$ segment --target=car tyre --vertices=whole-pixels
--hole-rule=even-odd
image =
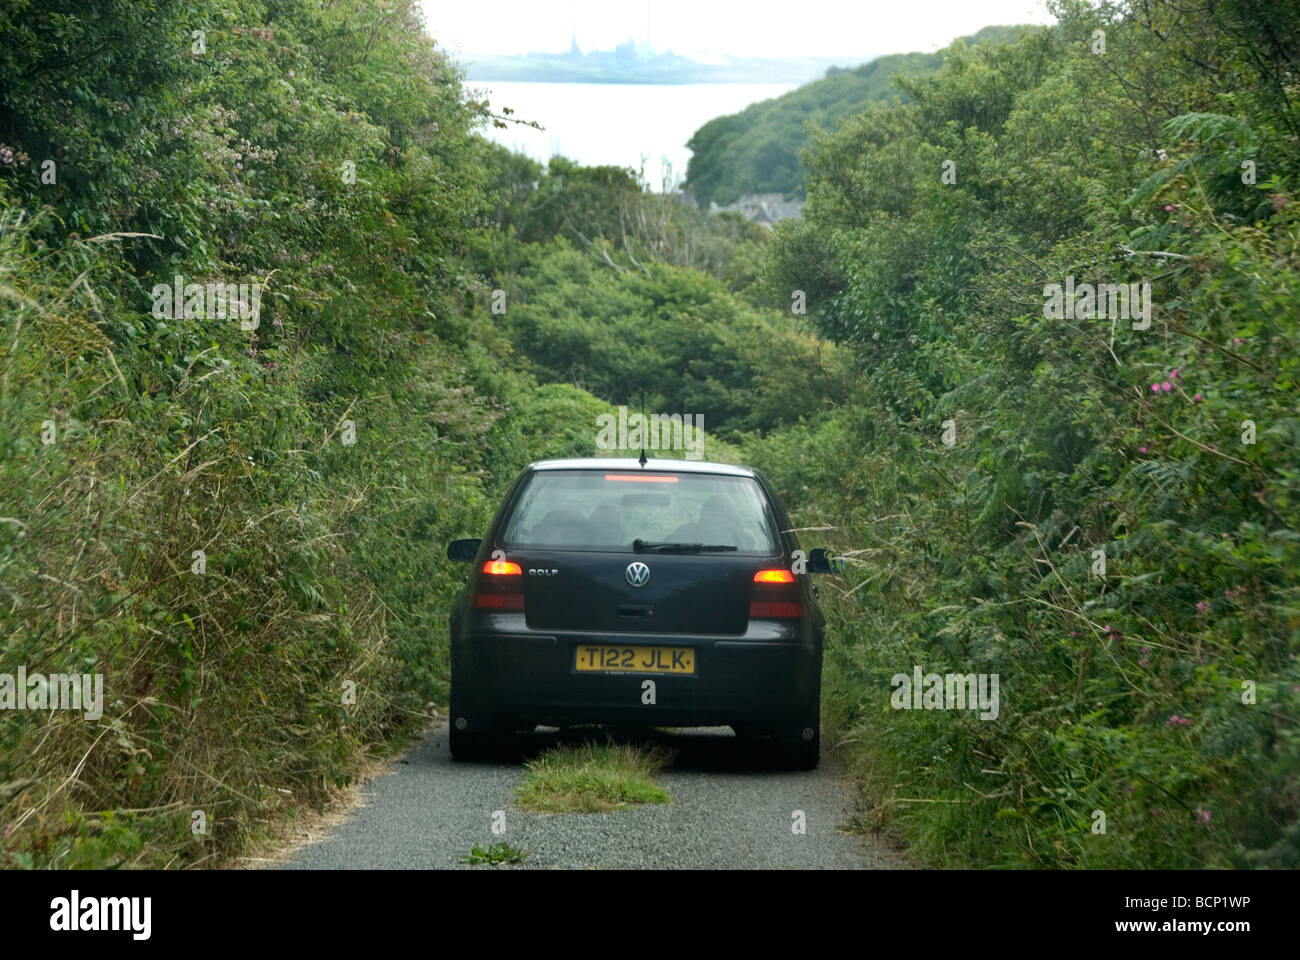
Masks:
[[[457,730],[454,724],[449,728],[449,745],[452,759],[459,762],[480,762],[503,759],[511,746],[511,737],[498,733],[473,732]]]
[[[778,740],[778,760],[784,769],[807,771],[815,769],[818,765],[820,757],[820,735],[818,726],[804,729],[813,731],[810,739],[804,739],[801,730],[799,739]]]
[[[807,771],[817,768],[820,757],[820,683],[818,683],[810,707],[806,710],[801,722],[780,731],[776,738],[777,760],[784,769]]]
[[[466,710],[467,704],[459,697],[453,684],[448,738],[452,759],[461,762],[477,762],[504,759],[514,744],[513,727],[504,723],[498,718],[488,724],[476,721],[462,729],[466,716],[475,717],[492,716],[490,708]]]

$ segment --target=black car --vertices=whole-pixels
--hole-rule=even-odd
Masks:
[[[517,732],[543,725],[607,724],[644,727],[731,726],[740,737],[769,737],[784,763],[800,769],[815,768],[819,757],[819,704],[824,620],[808,572],[828,572],[830,563],[821,549],[805,557],[772,488],[757,470],[724,464],[673,460],[572,459],[536,462],[527,467],[508,492],[485,538],[453,541],[446,552],[451,560],[472,563],[471,573],[451,612],[451,752],[459,760],[493,757]]]

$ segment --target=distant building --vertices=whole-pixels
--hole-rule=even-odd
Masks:
[[[670,191],[661,195],[691,209],[698,210],[699,206],[697,201],[692,191],[688,188],[684,188],[676,191]]]
[[[739,212],[747,219],[770,227],[773,223],[786,219],[799,218],[806,201],[798,200],[785,200],[781,193],[755,194],[742,194],[736,203],[720,206],[715,202],[710,203],[710,213]]]

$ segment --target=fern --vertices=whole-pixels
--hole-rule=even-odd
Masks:
[[[1193,112],[1174,117],[1164,124],[1165,133],[1178,139],[1204,144],[1225,140],[1232,140],[1240,145],[1252,139],[1250,128],[1242,118],[1210,113],[1197,113]]]

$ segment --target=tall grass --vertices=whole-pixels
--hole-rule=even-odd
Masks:
[[[0,514],[0,672],[103,674],[105,711],[98,723],[67,711],[3,711],[0,718],[0,800],[0,862],[12,866],[211,865],[237,852],[250,831],[288,805],[321,803],[373,745],[423,720],[445,677],[441,600],[455,587],[435,566],[439,540],[481,522],[484,501],[475,482],[420,444],[435,432],[409,428],[418,401],[405,409],[384,393],[312,403],[302,393],[316,360],[309,351],[285,352],[274,370],[239,352],[236,328],[207,330],[213,346],[175,359],[184,365],[171,383],[149,377],[148,352],[174,349],[172,323],[127,314],[95,291],[112,289],[122,238],[92,238],[55,251],[35,242],[21,212],[10,206],[0,216]],[[117,355],[100,325],[127,322],[143,327],[125,355]],[[358,442],[342,445],[340,420],[358,424]],[[407,577],[375,586],[399,562]]]

